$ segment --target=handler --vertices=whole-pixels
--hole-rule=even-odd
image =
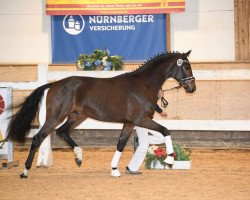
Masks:
[[[165,143],[165,139],[163,135],[160,133],[159,132],[147,129],[146,128],[136,127],[136,132],[138,137],[138,141],[139,145],[136,150],[129,164],[126,168],[125,172],[132,175],[142,174],[142,172],[138,171],[142,164],[146,156],[149,145],[150,144],[160,144]],[[160,105],[156,105],[156,112],[158,112],[160,114],[165,117],[167,116],[167,112],[163,111],[159,106]],[[164,94],[161,89],[158,94],[158,98],[162,98]],[[167,160],[163,161],[166,162],[166,161]],[[150,136],[149,134],[150,132]]]

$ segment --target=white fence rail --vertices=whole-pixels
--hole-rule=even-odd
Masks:
[[[73,76],[77,76],[104,77],[112,77],[126,72],[122,71],[115,71],[111,72],[103,71],[64,71],[48,71],[48,65],[44,64],[38,64],[38,81],[34,82],[23,82],[17,83],[7,82],[1,83],[1,87],[12,87],[13,89],[24,90],[33,90],[39,86],[51,81],[59,80],[66,77]],[[225,130],[234,131],[250,131],[250,120],[156,120],[161,124],[167,127],[171,130],[210,130],[227,131]],[[250,80],[250,69],[240,69],[238,70],[193,70],[193,73],[197,80]],[[87,119],[87,120],[77,127],[77,129],[121,129],[123,124],[115,123],[109,123],[96,121],[91,119]]]

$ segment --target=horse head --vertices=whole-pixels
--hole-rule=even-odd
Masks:
[[[193,76],[191,65],[191,64],[188,59],[188,57],[191,52],[191,50],[187,52],[182,54],[175,54],[177,55],[171,71],[172,71],[172,78],[173,78],[179,82],[179,85],[183,87],[187,93],[192,93],[196,90],[195,79]]]

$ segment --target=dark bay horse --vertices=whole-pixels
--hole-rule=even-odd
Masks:
[[[73,148],[76,155],[76,162],[80,167],[82,160],[82,151],[70,136],[70,132],[77,126],[89,117],[100,121],[124,123],[117,146],[117,152],[122,152],[134,126],[142,127],[160,132],[164,136],[170,136],[170,131],[152,120],[156,108],[158,92],[165,81],[171,77],[178,81],[180,85],[184,87],[185,91],[192,94],[196,89],[195,82],[192,72],[191,65],[187,58],[191,51],[185,53],[164,53],[156,56],[134,71],[110,78],[98,78],[73,76],[51,83],[41,86],[32,92],[21,105],[20,109],[13,117],[10,122],[8,132],[7,139],[23,143],[31,127],[31,123],[35,117],[38,111],[40,102],[45,90],[49,88],[46,101],[46,121],[38,133],[33,138],[30,150],[23,173],[19,176],[22,178],[28,178],[28,171],[31,167],[36,150],[53,129],[61,123],[67,118],[66,122],[57,129],[56,133],[60,136]],[[118,165],[119,157],[113,157],[114,164]]]

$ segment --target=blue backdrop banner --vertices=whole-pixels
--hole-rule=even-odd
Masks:
[[[135,15],[89,16],[73,15],[75,16],[52,16],[51,24],[52,28],[52,63],[75,63],[80,53],[91,54],[94,50],[99,48],[104,50],[105,48],[109,49],[111,55],[118,55],[123,57],[125,61],[140,61],[148,59],[159,53],[166,51],[166,14],[159,14],[155,15]]]

